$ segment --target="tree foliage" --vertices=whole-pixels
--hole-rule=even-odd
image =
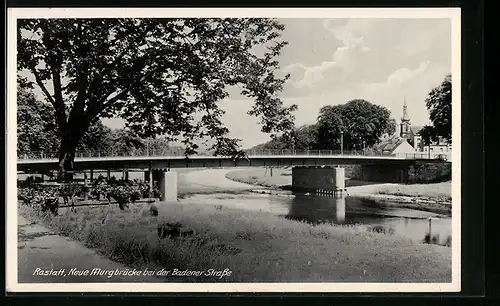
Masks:
[[[102,152],[107,150],[115,145],[113,135],[112,129],[106,126],[99,120],[92,124],[83,136],[77,147],[77,151],[87,151]]]
[[[447,75],[440,85],[433,89],[429,94],[425,101],[430,116],[431,125],[426,126],[421,130],[420,134],[422,137],[424,144],[428,145],[430,142],[437,141],[441,138],[445,138],[450,143],[452,138],[452,125],[451,121],[452,115],[452,107],[451,103],[452,99],[452,79],[451,75]]]
[[[76,147],[89,127],[99,118],[118,116],[125,119],[127,127],[138,136],[145,137],[165,135],[171,140],[183,140],[190,154],[199,147],[192,141],[197,138],[216,140],[212,148],[217,155],[237,152],[238,140],[229,138],[229,131],[222,122],[223,110],[218,107],[217,102],[228,97],[228,87],[239,86],[242,94],[256,101],[248,113],[259,118],[263,131],[274,135],[289,133],[293,127],[293,112],[297,106],[285,107],[277,96],[288,76],[278,77],[275,73],[279,67],[276,58],[287,43],[279,38],[285,26],[272,19],[236,19],[232,18],[216,19],[195,18],[188,19],[31,19],[18,21],[18,70],[28,70],[34,77],[34,83],[38,85],[54,109],[54,115],[61,140],[60,153],[60,170],[71,169]]]
[[[55,118],[54,109],[51,104],[37,100],[33,92],[26,88],[18,85],[17,94],[17,148],[18,154],[30,154],[51,153],[58,152],[60,145],[60,139]],[[98,120],[88,128],[78,146],[79,151],[91,150],[96,151],[104,150],[113,145],[111,138],[111,129],[105,126]]]
[[[364,146],[368,147],[372,146],[379,141],[380,137],[385,133],[393,134],[395,127],[395,122],[390,116],[390,112],[387,108],[373,104],[363,99],[355,99],[341,105],[326,106],[320,109],[320,113],[318,119],[318,143],[324,149],[339,149],[341,144],[341,132],[343,136],[344,149],[349,150],[360,150]]]
[[[29,154],[52,153],[57,152],[60,146],[60,140],[54,117],[54,110],[52,105],[37,100],[35,96],[29,89],[18,87],[17,119],[18,155]],[[160,154],[163,152],[170,152],[172,148],[170,142],[163,137],[148,139],[142,139],[138,137],[132,132],[126,129],[111,129],[98,120],[88,128],[78,145],[77,152],[106,155],[124,155],[145,154],[148,150],[153,154]]]
[[[58,150],[59,144],[59,140],[56,131],[56,126],[54,120],[54,112],[52,106],[37,100],[32,92],[21,87],[18,87],[17,92],[17,150],[18,154],[27,154],[33,152],[54,152]]]
[[[297,150],[314,150],[318,149],[331,150],[339,150],[341,146],[341,133],[343,133],[344,150],[359,150],[371,147],[378,142],[381,136],[385,134],[390,135],[394,134],[396,130],[396,120],[390,117],[390,112],[387,108],[375,105],[365,100],[357,99],[349,102],[343,105],[331,105],[321,108],[317,123],[309,125],[302,126],[296,129],[291,133],[289,138],[280,137],[254,147],[253,150],[279,150],[295,148]]]
[[[287,138],[283,137],[278,137],[267,142],[253,147],[249,150],[261,151],[268,150],[295,150],[300,151],[317,148],[317,126],[314,124],[310,125],[304,125],[294,129],[292,133]]]
[[[293,134],[294,148],[297,150],[301,150],[316,149],[318,146],[317,139],[318,133],[318,129],[316,124],[309,125],[305,125],[301,126],[295,130]]]

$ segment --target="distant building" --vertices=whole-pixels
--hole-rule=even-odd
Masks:
[[[408,142],[406,138],[401,137],[397,135],[392,135],[382,139],[379,143],[374,146],[375,151],[383,154],[390,155],[410,154],[416,152],[413,146]]]
[[[411,126],[409,116],[408,116],[406,99],[405,98],[403,108],[403,115],[401,119],[400,128],[400,137],[405,138],[415,151],[420,153],[423,152],[428,153],[432,156],[443,154],[450,155],[452,147],[450,143],[443,138],[440,138],[438,142],[433,142],[429,145],[424,145],[422,138],[419,134],[423,127],[424,126]]]

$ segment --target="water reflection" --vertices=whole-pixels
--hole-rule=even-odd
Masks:
[[[181,203],[202,203],[216,206],[221,205],[233,208],[255,211],[263,211],[295,220],[316,224],[322,223],[345,224],[366,224],[368,230],[394,235],[399,235],[420,242],[432,243],[444,245],[451,244],[451,218],[432,219],[431,238],[426,238],[429,234],[429,223],[428,218],[436,216],[436,214],[428,212],[388,206],[374,200],[356,197],[344,197],[305,195],[285,195],[281,196],[246,192],[239,194],[229,194],[221,193],[190,196],[181,200]]]
[[[320,223],[349,224],[363,224],[368,225],[368,230],[392,235],[395,234],[404,236],[420,242],[445,245],[451,245],[451,218],[432,218],[432,227],[429,227],[429,217],[435,217],[437,214],[410,209],[391,207],[374,200],[363,198],[354,197],[328,196],[317,196],[297,195],[289,200],[290,204],[290,209],[287,218],[290,219],[303,221],[315,224]]]
[[[305,196],[297,195],[292,198],[289,212],[286,218],[297,220],[315,223],[328,222],[333,220],[337,223],[344,223],[346,218],[346,196],[340,196],[325,197],[317,196]]]

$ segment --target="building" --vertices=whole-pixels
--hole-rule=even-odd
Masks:
[[[385,155],[401,155],[412,154],[416,152],[413,146],[408,142],[406,138],[401,137],[397,135],[392,135],[382,139],[379,143],[374,146],[374,150],[381,153]]]
[[[438,142],[433,142],[429,145],[424,145],[422,138],[419,134],[423,127],[424,126],[411,126],[410,119],[407,110],[407,104],[405,98],[403,108],[403,115],[401,119],[400,128],[400,137],[405,138],[408,142],[414,149],[417,153],[427,153],[431,156],[435,156],[439,155],[444,154],[448,156],[451,154],[451,144],[443,138],[440,138]]]

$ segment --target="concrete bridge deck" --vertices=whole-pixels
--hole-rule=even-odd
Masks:
[[[74,164],[75,170],[102,170],[153,169],[221,167],[266,167],[299,166],[342,165],[410,165],[419,160],[424,160],[430,163],[440,163],[447,162],[440,159],[429,159],[411,158],[407,155],[399,156],[374,156],[352,155],[250,155],[245,158],[235,159],[231,157],[217,156],[196,156],[187,157],[181,156],[134,156],[112,157],[83,157],[75,158]],[[17,161],[17,170],[24,172],[32,172],[57,170],[58,162],[57,158],[21,159]]]

